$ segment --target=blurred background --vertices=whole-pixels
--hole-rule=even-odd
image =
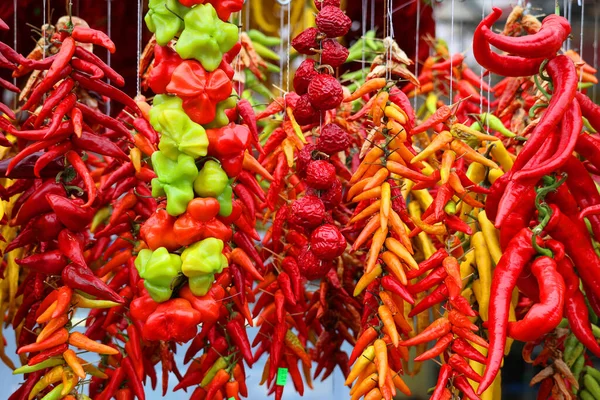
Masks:
[[[468,63],[475,64],[470,47],[473,31],[481,19],[494,6],[502,8],[505,17],[517,0],[445,0],[441,1],[407,0],[390,0],[394,37],[404,51],[413,59],[417,53],[421,62],[429,55],[426,36],[442,38],[447,42],[452,52],[465,52]],[[84,19],[94,28],[101,29],[109,33],[117,45],[117,51],[108,62],[125,77],[127,84],[125,91],[133,96],[136,90],[136,67],[138,50],[151,36],[144,28],[140,38],[138,31],[146,0],[72,0],[73,14]],[[37,37],[33,29],[50,20],[55,22],[59,17],[66,14],[64,0],[0,0],[0,17],[12,27],[10,31],[0,33],[0,41],[14,45],[19,52],[26,55],[34,48]],[[247,0],[241,18],[244,26],[266,31],[271,34],[291,32],[291,38],[311,22],[311,0],[291,0],[289,20],[285,14],[288,6],[281,6],[277,1],[287,3],[283,0]],[[561,15],[566,15],[572,22],[572,36],[564,47],[577,50],[589,64],[598,67],[598,18],[600,11],[600,1],[558,0]],[[503,397],[515,400],[534,399],[536,392],[527,384],[537,371],[521,359],[521,347],[515,345],[506,360],[502,375]],[[364,25],[368,29],[382,25],[391,12],[384,12],[384,0],[346,0],[346,10],[355,22],[345,41],[349,45],[362,35]],[[342,374],[337,370],[326,382],[315,382],[315,388],[306,392],[303,399],[348,399],[348,389],[344,387]],[[406,377],[413,394],[413,399],[428,399],[427,390],[434,385],[437,377],[437,364],[428,361],[417,378]],[[266,390],[258,385],[265,360],[258,362],[247,375],[251,400],[266,398]],[[12,375],[7,367],[0,365],[0,399],[6,399],[21,382],[21,377]],[[524,7],[530,7],[533,14],[542,17],[554,11],[555,1],[539,0],[529,3],[517,3]],[[16,361],[13,329],[6,329],[7,353]],[[168,397],[175,399],[189,399],[189,393],[178,392]],[[291,387],[284,395],[285,400],[299,398]],[[0,99],[11,105],[13,100],[9,93],[0,93]],[[600,100],[597,85],[589,91],[593,98]],[[148,395],[149,400],[161,398],[160,389]],[[183,365],[184,346],[177,355],[178,365]],[[98,55],[107,61],[107,54],[101,50]],[[249,329],[251,341],[257,329]],[[170,380],[171,388],[176,384],[174,375]],[[0,75],[8,79],[9,75],[3,70]],[[501,29],[503,20],[495,26]],[[286,21],[292,21],[290,30]]]

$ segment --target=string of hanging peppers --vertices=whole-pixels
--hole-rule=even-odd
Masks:
[[[600,357],[600,251],[600,196],[595,182],[600,174],[600,108],[585,93],[597,82],[595,70],[574,51],[560,49],[571,33],[570,21],[556,13],[539,20],[527,8],[513,7],[501,34],[493,28],[503,13],[497,7],[477,25],[473,38],[473,58],[488,73],[502,77],[494,86],[470,68],[464,53],[452,54],[442,39],[430,39],[430,55],[414,75],[413,62],[391,37],[377,38],[373,29],[348,48],[341,44],[353,25],[338,0],[314,0],[315,23],[290,40],[292,56],[303,58],[293,75],[292,92],[269,88],[269,75],[282,73],[276,65],[280,40],[256,29],[240,32],[242,0],[150,0],[144,20],[152,36],[138,60],[142,93],[133,99],[120,89],[126,80],[94,53],[97,47],[118,51],[110,37],[75,16],[67,15],[46,26],[35,50],[26,57],[0,42],[0,67],[27,81],[21,88],[0,77],[0,87],[19,96],[16,110],[0,102],[0,200],[2,268],[0,307],[7,325],[14,329],[20,367],[0,345],[0,359],[24,381],[8,399],[146,399],[145,390],[158,387],[157,367],[160,363],[162,396],[169,392],[169,377],[178,379],[170,395],[194,399],[238,399],[259,393],[245,382],[249,369],[262,360],[261,392],[282,400],[288,377],[298,395],[340,369],[352,399],[390,399],[417,391],[411,379],[427,362],[441,365],[430,399],[502,399],[501,368],[515,341],[524,342],[523,361],[542,368],[529,383],[537,386],[538,398],[600,399],[600,372],[593,368],[594,357]],[[185,342],[184,365],[178,365],[174,354]],[[356,60],[368,63],[352,71]]]

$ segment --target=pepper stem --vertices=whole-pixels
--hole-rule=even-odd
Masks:
[[[545,256],[552,258],[553,258],[553,253],[550,249],[539,246],[537,242],[538,234],[537,234],[534,229],[534,233],[532,237],[532,246],[540,255]]]

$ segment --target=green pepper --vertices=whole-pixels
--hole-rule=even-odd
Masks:
[[[206,70],[210,72],[216,69],[220,64],[225,53],[232,49],[238,41],[238,27],[233,24],[224,22],[219,19],[215,9],[211,4],[202,4],[196,6],[184,16],[184,20],[185,26],[176,44],[176,51],[182,58],[187,59],[193,58],[199,61]]]
[[[209,142],[205,131],[203,127],[192,120],[183,109],[183,100],[177,96],[160,95],[154,97],[153,106],[149,112],[150,122],[154,129],[161,133],[159,148],[165,155],[172,159],[176,159],[180,152],[195,158],[201,157],[207,154]]]
[[[200,384],[200,387],[204,387],[210,383],[216,374],[219,370],[227,368],[228,364],[224,357],[220,357],[220,358],[215,361],[215,362],[206,373]]]
[[[60,384],[56,386],[41,399],[44,400],[58,400],[62,398],[61,392],[62,392],[64,386],[62,382],[61,384]]]
[[[182,270],[182,260],[180,256],[176,254],[170,254],[166,248],[161,247],[153,251],[146,249],[142,249],[139,253],[135,261],[135,265],[140,275],[144,280],[144,285],[152,299],[157,302],[164,302],[170,299],[173,290],[174,284]]]
[[[224,244],[222,240],[211,237],[198,242],[190,246],[184,250],[181,256],[182,264],[181,268],[184,275],[189,278],[189,285],[193,294],[197,296],[202,296],[206,294],[210,288],[214,279],[214,274],[222,272],[223,268],[228,266],[227,258],[222,253]]]
[[[197,177],[194,182],[194,190],[198,196],[205,197],[218,197],[225,189],[229,183],[227,174],[225,172],[221,167],[220,163],[213,160],[208,160],[199,172]]]
[[[13,375],[30,373],[59,365],[63,364],[64,360],[63,358],[50,358],[46,360],[31,366],[27,365],[24,365],[12,371]]]
[[[152,154],[152,162],[157,178],[152,179],[152,196],[157,197],[166,194],[167,198],[167,204],[166,209],[169,214],[173,216],[177,216],[186,212],[187,204],[194,198],[193,183],[198,174],[198,170],[194,160],[191,156],[184,154],[179,154],[175,161],[169,158],[161,151],[157,151]]]
[[[217,201],[219,202],[220,208],[218,215],[222,217],[228,217],[232,212],[233,207],[232,202],[232,197],[233,191],[230,183],[225,188],[223,192],[217,197]]]
[[[144,19],[149,30],[154,33],[158,44],[165,47],[175,35],[184,28],[184,24],[182,18],[189,12],[190,8],[182,6],[177,0],[149,0],[149,9]]]
[[[281,40],[279,37],[271,36],[267,36],[259,30],[254,29],[250,29],[247,33],[250,38],[254,44],[259,43],[266,46],[278,46],[281,44]]]
[[[224,100],[218,103],[216,107],[216,114],[214,120],[207,124],[203,125],[206,129],[220,128],[229,124],[229,119],[225,112],[227,110],[236,107],[237,101],[237,93],[233,89],[231,95],[231,96]]]

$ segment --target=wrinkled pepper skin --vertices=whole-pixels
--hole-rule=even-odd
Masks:
[[[160,303],[169,300],[173,291],[174,284],[182,270],[182,258],[178,255],[169,253],[166,248],[162,247],[154,251],[146,249],[142,249],[139,253],[135,261],[135,265],[140,275],[144,280],[144,285],[153,300]]]
[[[184,28],[180,36],[176,46],[176,50],[181,57],[185,59],[195,59],[201,63],[205,70],[210,72],[215,70],[221,62],[224,54],[233,48],[238,41],[238,28],[236,25],[224,22],[219,19],[215,9],[211,4],[203,4],[195,7],[184,16]]]
[[[177,159],[178,155],[182,153],[195,158],[201,157],[207,154],[209,142],[204,128],[190,119],[183,108],[184,101],[180,98],[175,96],[157,95],[154,99],[153,106],[149,114],[151,124],[161,135],[159,146],[159,150],[172,159]]]
[[[167,199],[166,211],[173,216],[177,216],[186,212],[187,204],[194,198],[193,183],[198,174],[198,170],[196,166],[194,158],[185,154],[180,154],[175,161],[169,158],[162,151],[157,151],[152,154],[152,161],[157,177],[151,181],[153,198],[166,194]]]
[[[172,299],[160,304],[149,316],[142,331],[143,339],[150,341],[167,341],[186,342],[192,339],[197,333],[197,325],[201,322],[202,314],[193,308],[188,300],[181,298]]]
[[[204,296],[209,290],[214,279],[214,274],[222,272],[223,268],[227,267],[228,263],[227,259],[222,253],[224,246],[223,241],[215,238],[207,238],[190,246],[184,250],[181,256],[183,274],[189,278],[190,289],[195,296]]]

